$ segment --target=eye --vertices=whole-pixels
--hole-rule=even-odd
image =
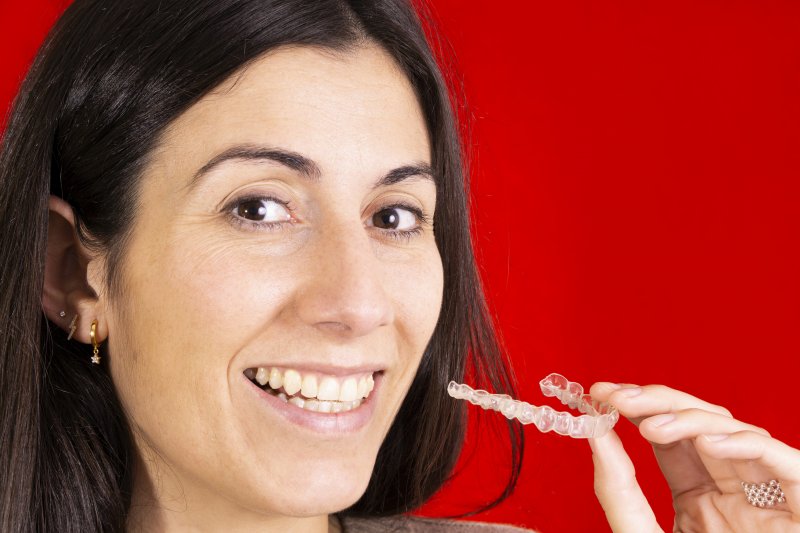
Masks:
[[[369,225],[388,230],[405,231],[412,229],[416,226],[419,215],[407,207],[397,205],[382,208],[371,217]]]
[[[279,229],[279,227],[292,222],[292,210],[289,203],[269,196],[252,196],[234,200],[226,209],[231,220],[235,225],[248,229],[254,229],[265,228],[269,230]]]
[[[422,235],[425,231],[425,227],[430,225],[430,219],[422,210],[416,207],[401,203],[396,204],[384,207],[374,213],[369,220],[369,226],[382,229],[384,234],[390,238],[400,242],[408,242],[414,237]]]
[[[262,218],[287,220],[291,218],[291,215],[284,203],[271,198],[266,197],[264,198],[256,198],[244,199],[236,203],[236,212],[237,216],[253,221],[263,222]],[[280,215],[282,211],[285,215]]]

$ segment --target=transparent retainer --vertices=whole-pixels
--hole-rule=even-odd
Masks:
[[[548,406],[537,406],[516,400],[505,394],[492,394],[484,390],[475,390],[465,384],[461,384],[451,381],[448,386],[448,394],[455,399],[463,399],[484,409],[498,411],[509,419],[517,419],[523,424],[533,424],[542,432],[554,431],[559,434],[576,438],[598,438],[603,436],[615,425],[619,418],[619,413],[613,405],[595,400],[588,394],[584,394],[584,389],[580,384],[570,381],[560,374],[552,373],[539,382],[542,392],[546,397],[556,397],[564,404],[585,414],[577,417],[567,412],[557,411]]]

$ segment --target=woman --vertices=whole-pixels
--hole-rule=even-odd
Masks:
[[[446,89],[413,9],[401,0],[369,3],[226,1],[128,3],[78,0],[65,12],[38,57],[14,107],[0,161],[3,263],[2,303],[9,320],[2,334],[2,487],[2,531],[168,531],[177,530],[356,531],[383,528],[455,528],[454,524],[391,517],[416,508],[443,484],[451,470],[463,438],[463,408],[446,397],[445,383],[472,373],[480,386],[515,394],[486,313],[471,249],[460,150]],[[725,434],[747,428],[719,408],[656,385],[627,400],[611,385],[597,384],[592,393],[613,402],[655,442],[682,442],[661,453],[691,452],[697,426]],[[614,433],[595,442],[598,495],[615,530],[636,531],[655,526]],[[756,510],[728,485],[724,496],[702,495],[677,491],[676,508],[708,511],[707,502],[730,502],[717,516],[741,524],[791,523],[790,506]],[[781,478],[791,507],[796,453],[767,438],[767,450],[789,457],[771,470],[759,465],[748,479]],[[678,434],[651,429],[652,415],[679,410]],[[510,425],[515,469],[507,487],[512,490],[522,448],[520,429]],[[664,470],[672,484],[687,461],[678,455]],[[712,485],[699,473],[690,480],[701,488]],[[701,453],[725,453],[697,440]]]
[[[3,255],[32,254],[38,266],[20,269],[4,262],[3,307],[14,325],[3,332],[3,487],[2,530],[83,531],[226,530],[327,531],[330,516],[340,511],[347,530],[359,528],[345,517],[391,515],[417,507],[443,484],[454,464],[463,435],[463,413],[446,394],[447,381],[473,366],[491,387],[511,390],[481,300],[469,240],[459,148],[445,88],[413,11],[404,3],[282,2],[210,0],[206,2],[74,2],[59,21],[31,71],[8,126],[2,164]],[[511,427],[515,450],[521,450],[521,432]]]

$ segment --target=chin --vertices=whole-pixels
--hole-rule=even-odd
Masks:
[[[372,472],[372,468],[346,469],[340,464],[338,468],[330,468],[311,474],[307,468],[300,468],[299,471],[306,471],[306,475],[295,477],[294,482],[286,484],[277,496],[274,492],[274,486],[261,492],[264,496],[263,505],[286,516],[309,517],[339,512],[355,504],[366,491]]]
[[[363,490],[350,497],[346,497],[342,494],[328,495],[313,494],[307,493],[303,502],[294,502],[281,511],[290,516],[301,518],[332,514],[339,512],[350,507],[358,501],[364,491]]]

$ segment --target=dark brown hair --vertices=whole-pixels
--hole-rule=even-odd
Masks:
[[[113,298],[123,296],[119,277],[135,210],[139,177],[166,126],[205,94],[267,51],[282,45],[305,45],[345,51],[359,43],[374,42],[386,49],[407,75],[420,101],[432,143],[432,164],[438,185],[434,233],[444,267],[444,297],[439,319],[409,393],[380,451],[369,486],[362,498],[341,515],[391,515],[418,507],[446,482],[461,449],[466,425],[465,407],[446,396],[447,381],[474,374],[477,386],[515,395],[513,380],[483,294],[470,236],[468,172],[448,86],[429,46],[421,20],[432,25],[426,9],[403,0],[76,0],[57,22],[41,48],[14,103],[0,154],[0,316],[0,531],[122,531],[131,500],[133,447],[128,424],[108,373],[89,362],[88,345],[68,340],[62,329],[48,322],[41,307],[47,239],[49,194],[60,196],[72,206],[82,243],[107,255],[108,294]],[[487,506],[497,504],[514,489],[524,448],[521,426],[509,422],[512,456],[510,476],[505,491]]]

